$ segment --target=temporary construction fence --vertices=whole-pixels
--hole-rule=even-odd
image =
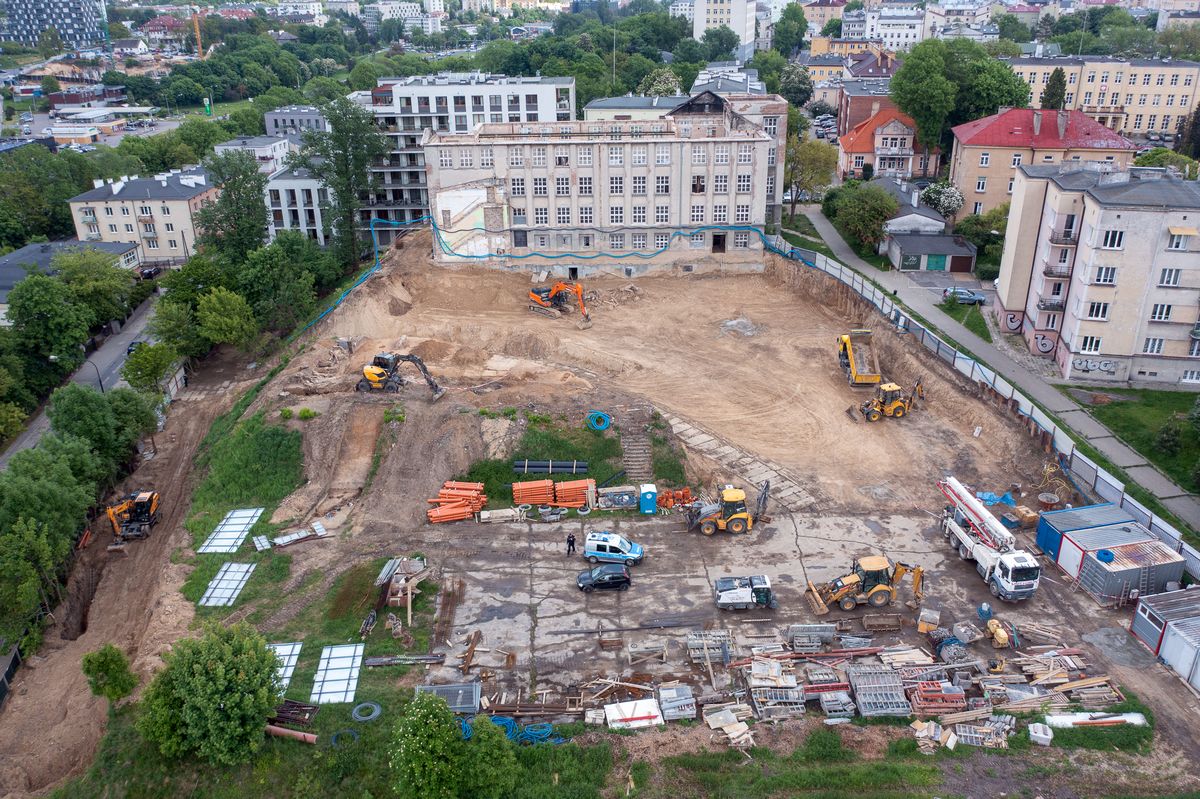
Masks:
[[[1200,579],[1200,551],[1183,541],[1181,532],[1126,493],[1124,484],[1078,450],[1068,431],[1058,425],[1026,396],[994,370],[947,343],[915,318],[888,293],[872,283],[861,274],[817,252],[791,247],[781,238],[777,238],[775,246],[791,254],[790,261],[821,271],[851,288],[897,328],[911,334],[934,355],[972,381],[988,389],[1030,425],[1030,430],[1048,451],[1053,451],[1063,469],[1069,472],[1076,485],[1125,509],[1163,542],[1185,558],[1187,571],[1193,578]]]

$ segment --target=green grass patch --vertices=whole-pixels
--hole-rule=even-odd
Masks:
[[[794,231],[808,238],[820,240],[822,238],[812,221],[803,213],[799,213],[793,216],[784,214],[783,221],[783,228]]]
[[[966,304],[951,300],[945,300],[937,305],[939,309],[958,322],[986,342],[991,343],[993,340],[980,306],[975,304]]]
[[[1101,393],[1128,398],[1117,401],[1087,406],[1091,413],[1125,442],[1161,469],[1183,487],[1195,487],[1192,472],[1200,458],[1200,432],[1186,420],[1186,414],[1192,409],[1197,397],[1196,393],[1156,390],[1120,389],[1100,389]],[[1180,446],[1176,453],[1168,453],[1156,441],[1160,429],[1167,423],[1178,419],[1180,432]]]
[[[1146,726],[1123,725],[1110,727],[1076,727],[1054,730],[1053,746],[1064,748],[1077,748],[1104,751],[1119,751],[1142,754],[1151,751],[1154,730],[1154,715],[1152,710],[1127,689],[1122,686],[1121,690],[1126,700],[1113,706],[1104,711],[1110,713],[1142,713],[1148,722]]]
[[[683,455],[682,451],[665,436],[651,435],[652,470],[655,481],[657,485],[668,487],[683,487],[687,485],[687,481]]]
[[[783,232],[783,238],[791,244],[796,247],[813,251],[822,254],[831,259],[837,260],[837,258],[829,247],[818,237],[811,238],[804,236],[789,232]]]

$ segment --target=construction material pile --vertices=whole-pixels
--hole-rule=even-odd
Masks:
[[[513,483],[513,499],[519,505],[544,506],[579,509],[596,506],[596,484],[594,479],[557,482],[549,480],[518,482]]]
[[[514,502],[519,505],[544,506],[554,504],[554,481],[547,479],[535,481],[514,482],[512,486]]]
[[[489,499],[483,494],[484,483],[473,483],[446,481],[436,497],[426,501],[434,506],[427,511],[428,519],[431,523],[438,523],[467,520],[473,517],[475,513],[481,512]]]

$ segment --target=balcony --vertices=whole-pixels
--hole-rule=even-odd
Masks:
[[[142,214],[140,213],[136,215],[137,221],[142,222],[153,222],[153,216],[149,214]]]
[[[1070,265],[1066,264],[1052,264],[1046,263],[1043,269],[1044,276],[1051,278],[1069,278],[1072,270]]]
[[[1052,311],[1061,312],[1065,310],[1065,302],[1060,299],[1042,299],[1037,302],[1037,308],[1042,311]]]
[[[86,237],[86,241],[101,241],[102,239],[101,234],[97,233],[89,233]]]
[[[140,237],[148,239],[155,239],[159,236],[156,231],[146,231],[144,230],[140,232]]]
[[[1050,243],[1059,246],[1076,246],[1078,243],[1078,233],[1072,230],[1065,230],[1063,231],[1052,231],[1049,237]]]
[[[82,221],[86,223],[97,223],[97,218],[94,214],[88,213],[82,214]]]
[[[875,152],[876,156],[913,156],[914,152],[913,148],[907,147],[876,147]]]

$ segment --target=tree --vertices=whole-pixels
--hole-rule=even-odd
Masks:
[[[806,192],[810,196],[814,196],[831,183],[837,162],[838,153],[837,149],[817,140],[801,140],[799,135],[790,135],[787,142],[784,179],[785,185],[791,190],[792,198],[789,211],[791,216],[795,216],[795,208],[801,192]]]
[[[386,153],[388,147],[385,137],[379,132],[372,113],[343,97],[320,106],[331,129],[327,131],[305,131],[303,149],[293,163],[304,167],[327,187],[330,200],[330,215],[334,237],[333,249],[344,268],[357,263],[359,256],[358,221],[359,196],[367,193],[374,186],[370,167],[376,159]]]
[[[199,357],[208,352],[212,345],[201,335],[192,306],[185,303],[170,301],[164,299],[156,306],[154,316],[147,325],[147,331],[166,347],[184,357]]]
[[[674,62],[693,63],[701,63],[705,61],[705,49],[700,43],[694,39],[688,38],[679,41],[672,52]]]
[[[195,214],[199,243],[205,247],[210,247],[227,263],[234,266],[242,264],[251,252],[261,246],[264,230],[270,222],[264,198],[267,176],[260,171],[254,157],[244,150],[229,150],[209,157],[204,163],[210,179],[222,189],[216,200],[206,204]]]
[[[702,42],[706,49],[706,57],[712,61],[726,60],[732,57],[740,42],[738,34],[725,25],[714,28],[709,28],[703,33]]]
[[[50,544],[46,525],[21,517],[5,532],[0,534],[0,631],[9,641],[19,641],[22,652],[27,655],[34,651],[40,641],[41,626],[37,622],[40,609],[50,610],[57,603],[49,591],[59,592],[55,573],[57,560]]]
[[[870,162],[865,162],[860,169],[860,176],[862,181],[867,182],[871,181],[874,176],[874,165]]]
[[[182,304],[194,309],[202,295],[213,288],[220,287],[228,288],[232,285],[227,271],[210,258],[203,254],[198,254],[189,259],[180,269],[168,271],[160,280],[160,285],[166,292],[166,301]]]
[[[277,672],[278,660],[261,635],[248,624],[239,623],[229,627],[213,624],[207,627],[200,639],[182,639],[164,658],[167,666],[155,676],[142,701],[142,712],[137,722],[137,730],[167,757],[193,755],[216,765],[229,766],[250,760],[263,743],[265,724],[281,693]]]
[[[962,236],[975,245],[982,261],[985,257],[989,262],[998,260],[1003,248],[1004,237],[1007,227],[1008,212],[1010,207],[1009,203],[1003,203],[998,207],[979,215],[972,214],[966,217],[955,226],[954,232]]]
[[[1177,455],[1182,445],[1182,433],[1180,423],[1174,419],[1170,419],[1159,428],[1155,438],[1155,448],[1169,456]]]
[[[101,460],[109,474],[114,473],[117,465],[123,462],[128,453],[121,445],[117,420],[107,396],[88,386],[70,383],[55,390],[49,400],[48,414],[52,430],[59,434],[74,436],[85,441]]]
[[[82,668],[93,695],[107,699],[111,703],[115,703],[130,695],[137,686],[137,679],[130,668],[129,660],[122,651],[110,643],[93,652],[86,653],[82,659]]]
[[[320,76],[311,79],[304,85],[304,93],[308,100],[313,102],[330,101],[345,95],[347,89],[344,85],[330,77]]]
[[[1180,154],[1190,158],[1200,158],[1200,105],[1187,117],[1179,133],[1179,138],[1176,144],[1176,151]]]
[[[223,124],[233,134],[237,136],[255,136],[265,134],[265,114],[268,109],[261,105],[250,108],[242,108],[235,110],[228,115],[228,119]]]
[[[949,218],[955,216],[964,204],[963,194],[952,184],[947,182],[940,182],[929,185],[920,195],[920,201],[943,216]]]
[[[981,47],[962,73],[956,74],[952,71],[948,77],[960,83],[955,93],[956,103],[949,116],[949,127],[996,113],[1000,107],[1015,107],[1022,108],[1028,106],[1030,97],[1030,86],[1018,78],[1009,65],[986,55]],[[951,63],[951,55],[947,60],[947,65]]]
[[[1144,167],[1157,167],[1161,168],[1172,167],[1178,170],[1184,176],[1189,179],[1196,179],[1199,164],[1193,159],[1164,147],[1156,147],[1149,152],[1135,158],[1134,165]]]
[[[301,264],[293,262],[282,248],[273,244],[251,253],[239,275],[239,290],[250,305],[260,325],[270,329],[289,329],[311,312],[316,299],[314,275]]]
[[[464,748],[461,768],[462,784],[459,795],[473,799],[505,799],[514,795],[521,771],[514,751],[514,747],[500,727],[484,714],[473,719],[471,739]]]
[[[120,39],[131,38],[133,34],[129,28],[124,24],[120,22],[109,22],[108,27],[109,39]]]
[[[824,115],[829,115],[836,116],[837,110],[834,106],[822,100],[818,100],[811,105],[808,110],[814,118]]]
[[[1023,23],[1013,14],[1001,14],[993,17],[992,22],[997,26],[1000,38],[1020,43],[1032,40],[1032,34],[1028,26]]]
[[[64,44],[58,30],[53,26],[49,26],[38,36],[37,48],[39,55],[44,59],[48,59],[62,52],[64,48]]]
[[[885,190],[877,186],[858,185],[853,191],[841,194],[837,204],[836,224],[844,238],[874,250],[884,238],[883,225],[894,216],[899,207],[897,201]]]
[[[51,259],[51,268],[57,272],[60,280],[67,286],[75,302],[89,311],[89,326],[94,326],[116,319],[123,319],[128,309],[129,298],[133,287],[133,279],[130,270],[119,266],[111,254],[98,250],[81,248],[58,253]]]
[[[365,60],[359,62],[351,71],[349,75],[349,85],[351,89],[357,91],[370,90],[376,87],[380,74],[374,65],[370,62]]]
[[[58,80],[53,75],[47,75],[42,79],[40,84],[43,96],[48,96],[51,94],[61,91],[61,86]]]
[[[788,62],[781,54],[774,50],[758,50],[746,65],[757,70],[769,93],[778,93],[780,75]]]
[[[396,790],[401,799],[457,799],[461,782],[460,767],[464,745],[458,722],[443,698],[430,693],[420,693],[415,695],[396,729],[392,759],[392,767],[396,777]]]
[[[167,345],[162,343],[142,344],[127,357],[121,372],[123,378],[135,390],[147,393],[161,394],[163,390],[163,383],[173,372],[180,356]]]
[[[801,4],[793,3],[785,7],[779,21],[775,24],[773,38],[773,48],[785,57],[790,59],[795,52],[801,49],[808,26]]]
[[[797,64],[789,64],[783,68],[780,77],[780,94],[791,104],[797,107],[804,106],[812,96],[813,90],[813,84],[807,69]]]
[[[928,151],[939,144],[951,112],[955,106],[956,87],[945,75],[945,62],[939,49],[923,48],[929,42],[923,42],[915,47],[892,78],[889,93],[899,109],[913,119],[917,127],[917,141]]]
[[[50,363],[57,363],[60,370],[69,371],[80,364],[83,359],[82,346],[88,335],[90,311],[76,301],[68,287],[57,279],[41,274],[31,274],[17,283],[8,295],[7,319],[12,325],[18,345],[27,356],[43,363],[48,369]]]
[[[673,96],[682,94],[682,89],[678,75],[668,67],[661,67],[646,75],[639,84],[636,90],[637,94],[645,96]]]
[[[820,31],[820,36],[828,38],[837,38],[841,37],[843,24],[841,18],[835,18],[827,21]]]
[[[1056,67],[1050,74],[1048,81],[1042,91],[1039,107],[1045,109],[1061,109],[1065,107],[1065,100],[1067,84],[1064,70],[1060,67]]]
[[[251,307],[241,295],[224,288],[218,287],[212,289],[199,298],[196,313],[198,328],[202,337],[213,344],[229,343],[244,349],[247,348],[258,332],[258,327]]]

